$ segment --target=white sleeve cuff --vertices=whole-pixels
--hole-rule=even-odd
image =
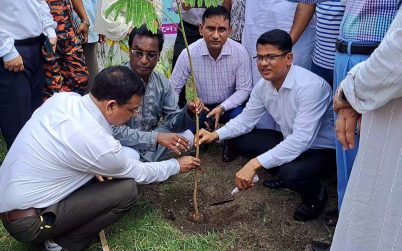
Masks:
[[[173,158],[174,159],[166,160],[167,163],[168,161],[168,166],[172,166],[169,171],[170,171],[170,176],[177,175],[180,171],[180,166],[178,160]]]
[[[46,28],[45,27],[44,34],[49,38],[53,38],[57,37],[56,33],[54,28],[50,27]]]
[[[4,61],[9,61],[15,59],[19,54],[15,47],[13,47],[11,51],[11,52],[8,53],[4,55],[3,60]]]

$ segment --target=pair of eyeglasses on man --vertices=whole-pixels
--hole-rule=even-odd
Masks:
[[[264,61],[268,63],[270,61],[274,61],[278,58],[282,56],[284,56],[288,54],[290,52],[285,52],[283,53],[278,55],[276,54],[257,55],[252,58],[257,60],[257,62],[262,62]]]
[[[130,112],[134,114],[138,114],[141,110],[141,107],[137,107],[139,108],[131,109],[130,108],[128,109],[129,111]]]
[[[142,58],[145,55],[146,56],[148,60],[155,60],[157,58],[158,54],[159,53],[150,52],[146,52],[141,50],[131,49],[131,51],[132,55],[138,58]]]

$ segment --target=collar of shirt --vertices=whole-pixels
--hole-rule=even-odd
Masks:
[[[282,85],[280,89],[277,91],[272,82],[268,81],[269,82],[272,89],[271,92],[275,94],[277,94],[283,89],[292,89],[294,85],[295,81],[294,80],[295,76],[293,64],[292,64]]]
[[[291,65],[286,77],[281,87],[281,88],[292,89],[295,81],[294,82],[294,78],[295,72],[294,74],[294,69],[293,65]]]
[[[221,51],[216,61],[220,59],[223,56],[230,55],[232,54],[231,51],[230,39],[227,39],[227,40],[223,46]],[[204,56],[210,56],[212,59],[212,57],[209,52],[207,45],[204,39],[202,40],[201,49],[201,55]]]
[[[88,110],[101,125],[106,131],[112,135],[113,131],[111,126],[106,119],[100,110],[96,105],[92,99],[89,94],[88,94],[83,97],[82,96],[83,102],[83,103]]]

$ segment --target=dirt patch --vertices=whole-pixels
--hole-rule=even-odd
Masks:
[[[180,175],[164,183],[145,186],[140,189],[144,198],[153,202],[165,218],[174,226],[186,233],[204,233],[212,231],[222,233],[222,239],[227,231],[237,234],[238,238],[232,250],[305,250],[306,246],[314,239],[330,239],[335,229],[326,227],[321,218],[304,223],[294,221],[292,217],[295,209],[300,202],[300,197],[295,193],[288,190],[270,190],[261,185],[262,180],[272,178],[266,171],[258,173],[260,180],[254,188],[231,196],[230,193],[235,186],[234,181],[234,175],[248,160],[240,159],[228,164],[221,162],[220,157],[221,146],[215,145],[202,155],[203,165],[208,169],[207,173],[201,175],[199,195],[200,210],[203,215],[203,220],[197,224],[189,220],[189,214],[193,212],[192,195],[194,174]],[[335,181],[337,180],[333,177],[324,181],[327,185],[329,193],[329,200],[327,208],[333,208],[336,204],[336,188]],[[211,206],[213,203],[228,201],[219,205]]]

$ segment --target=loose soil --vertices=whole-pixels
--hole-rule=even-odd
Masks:
[[[203,167],[207,169],[206,173],[202,174],[199,183],[199,196],[200,210],[203,215],[203,220],[198,223],[191,222],[189,216],[193,211],[192,197],[194,180],[193,173],[178,176],[164,183],[142,186],[140,192],[144,199],[152,202],[159,210],[165,219],[184,233],[197,233],[216,232],[221,233],[222,238],[225,238],[225,233],[235,233],[238,237],[235,245],[230,249],[237,250],[309,250],[309,243],[313,240],[330,240],[334,230],[333,226],[328,228],[322,221],[322,216],[315,220],[303,223],[294,221],[292,217],[295,209],[300,203],[300,197],[294,192],[287,190],[269,190],[262,185],[262,180],[275,178],[264,171],[258,173],[260,180],[252,189],[238,193],[233,196],[229,194],[235,186],[234,175],[248,160],[240,158],[231,163],[226,164],[221,161],[221,145],[212,145],[207,152],[202,154]],[[324,178],[324,182],[327,186],[329,194],[327,209],[333,209],[336,204],[336,177]],[[231,199],[235,200],[220,205],[209,206],[214,203]]]

